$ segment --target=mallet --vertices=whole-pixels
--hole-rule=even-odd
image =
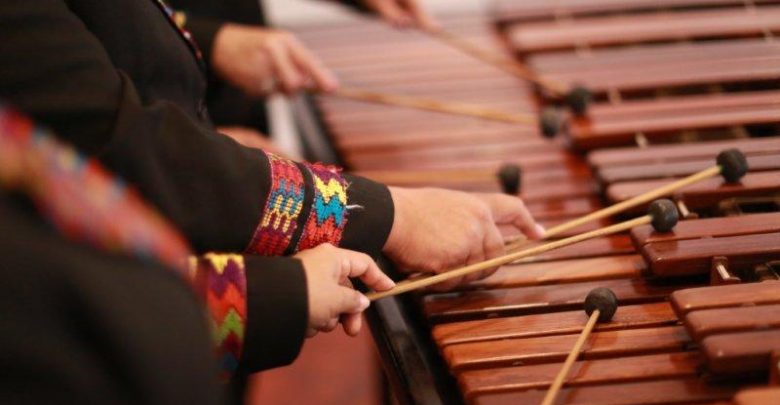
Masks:
[[[563,99],[575,115],[582,116],[586,113],[588,106],[592,100],[592,94],[584,87],[579,85],[569,88],[560,81],[544,79],[518,61],[498,53],[486,50],[456,35],[444,30],[425,30],[428,34],[445,44],[466,54],[476,59],[496,67],[514,76],[533,83],[552,95]]]
[[[588,232],[510,253],[498,257],[452,270],[447,272],[420,278],[410,282],[400,283],[390,290],[379,292],[373,292],[366,295],[371,301],[386,297],[393,296],[439,283],[451,279],[460,277],[494,267],[510,263],[523,258],[533,256],[579,242],[598,237],[605,236],[625,231],[637,226],[651,224],[657,232],[669,232],[677,223],[679,218],[677,209],[674,202],[663,199],[652,202],[648,209],[648,214],[637,218]]]
[[[554,402],[573,364],[582,350],[583,345],[589,336],[597,322],[609,322],[612,318],[617,310],[618,304],[617,298],[612,290],[601,287],[590,291],[585,300],[584,308],[589,318],[573,348],[567,357],[561,369],[554,380],[542,402],[542,405],[552,405]]]
[[[656,199],[667,196],[680,189],[715,176],[721,175],[727,183],[737,183],[748,171],[748,164],[744,154],[739,149],[728,149],[719,153],[716,159],[716,165],[661,187],[605,208],[548,229],[545,233],[544,239],[552,237],[589,222],[605,218]]]

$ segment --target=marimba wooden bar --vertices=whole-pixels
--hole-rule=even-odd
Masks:
[[[445,29],[497,52],[513,53],[542,77],[587,86],[595,97],[584,118],[569,119],[563,139],[543,140],[536,129],[326,98],[315,100],[322,124],[341,161],[350,170],[390,184],[406,186],[441,186],[463,190],[499,191],[495,173],[505,162],[519,165],[522,175],[521,197],[538,220],[551,227],[710,167],[721,150],[737,148],[745,153],[751,171],[735,185],[714,177],[680,190],[670,197],[688,210],[673,232],[660,234],[641,226],[627,233],[587,241],[503,266],[492,276],[447,292],[425,291],[377,301],[372,305],[371,324],[399,403],[539,404],[587,319],[580,309],[589,290],[606,286],[616,293],[620,307],[610,323],[597,324],[557,399],[559,404],[750,404],[774,394],[750,389],[766,386],[768,355],[780,327],[775,311],[780,302],[780,289],[775,261],[780,260],[780,204],[755,204],[740,212],[724,208],[727,201],[778,199],[780,184],[780,51],[772,36],[780,29],[780,1],[698,0],[667,1],[631,0],[531,0],[522,2],[499,1],[494,21],[472,17],[444,19]],[[348,26],[305,30],[300,34],[346,82],[388,92],[473,103],[519,112],[532,112],[561,102],[532,86],[414,32],[398,32],[363,22]],[[581,229],[595,229],[619,220],[609,218]],[[641,147],[627,147],[639,139]]]

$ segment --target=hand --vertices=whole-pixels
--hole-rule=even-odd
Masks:
[[[368,287],[380,292],[391,288],[396,284],[380,270],[376,264],[368,255],[334,247],[328,243],[300,252],[293,256],[302,261],[306,275],[309,301],[309,323],[307,333],[309,337],[316,335],[319,331],[331,332],[341,322],[346,333],[353,337],[360,331],[362,324],[361,314],[370,304],[368,298],[352,288],[349,277],[358,278]]]
[[[424,11],[417,0],[362,0],[363,4],[369,9],[377,14],[383,19],[394,26],[403,27],[416,26],[422,29],[436,31],[439,27],[438,23]]]
[[[284,153],[267,137],[258,131],[252,128],[237,126],[231,127],[218,127],[217,131],[233,139],[233,140],[246,147],[260,149],[264,151],[272,153],[276,155],[284,157]]]
[[[395,220],[383,251],[401,267],[413,271],[438,273],[462,266],[486,260],[504,254],[504,242],[497,225],[512,225],[530,238],[538,239],[544,235],[544,229],[535,222],[520,198],[499,194],[472,194],[435,188],[409,189],[390,187],[395,209]],[[495,268],[437,284],[434,289],[445,290],[463,282],[469,282],[491,275],[496,269]]]
[[[275,91],[279,86],[284,93],[291,94],[302,89],[309,88],[327,92],[335,90],[338,86],[337,78],[289,32],[252,26],[228,23],[222,26],[215,37],[211,59],[211,63],[217,75],[253,96],[263,96]]]

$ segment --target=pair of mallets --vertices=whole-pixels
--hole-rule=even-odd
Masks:
[[[669,232],[678,222],[678,213],[675,204],[669,200],[655,200],[692,184],[720,175],[729,183],[736,183],[748,172],[748,163],[743,153],[735,148],[720,152],[716,159],[716,165],[664,186],[552,228],[546,231],[543,239],[547,239],[592,221],[599,220],[652,201],[646,215],[602,228],[513,252],[497,257],[434,275],[420,278],[399,284],[387,291],[368,293],[367,297],[372,301],[422,288],[512,262],[593,238],[619,233],[640,225],[651,224],[657,232]]]

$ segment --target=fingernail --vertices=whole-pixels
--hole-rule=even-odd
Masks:
[[[360,297],[361,310],[364,310],[370,306],[370,301],[366,296],[362,295]]]
[[[535,226],[535,230],[539,238],[543,238],[544,237],[546,233],[546,229],[540,224],[537,223]]]

